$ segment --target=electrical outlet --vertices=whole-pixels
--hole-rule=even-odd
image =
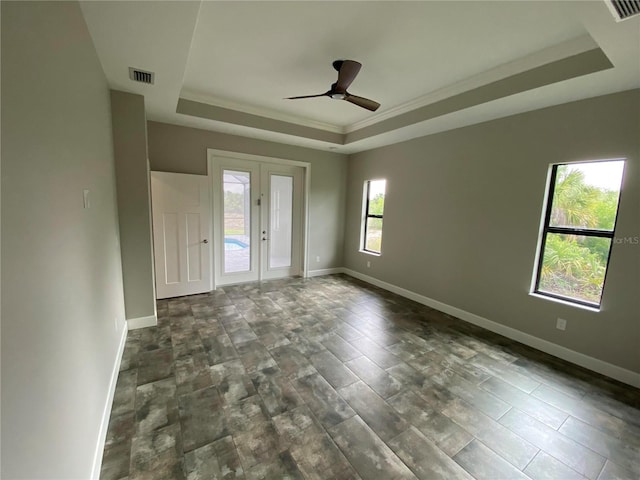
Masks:
[[[367,261],[367,268],[370,268],[371,266],[371,262],[369,261]]]
[[[316,262],[320,262],[320,256],[316,256]]]
[[[561,318],[557,318],[557,321],[556,328],[563,331],[566,330],[567,322],[567,320]]]

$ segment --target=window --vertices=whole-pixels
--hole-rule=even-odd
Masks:
[[[381,253],[382,233],[384,202],[385,194],[386,180],[370,180],[365,182],[364,216],[363,220],[362,237],[362,247],[363,251],[379,254]]]
[[[549,187],[534,288],[535,293],[597,308],[600,304],[613,240],[625,160],[608,160],[580,163],[560,164],[551,166]]]

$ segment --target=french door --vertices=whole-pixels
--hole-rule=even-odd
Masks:
[[[214,162],[213,176],[214,186],[214,246],[216,277],[216,285],[222,285],[293,276],[302,274],[302,227],[304,171],[302,167],[228,158],[217,158]]]

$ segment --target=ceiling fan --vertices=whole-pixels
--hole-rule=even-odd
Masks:
[[[331,89],[324,93],[311,95],[288,97],[285,99],[302,99],[327,96],[336,100],[344,100],[371,111],[375,111],[380,107],[379,103],[369,99],[348,93],[347,89],[351,84],[357,75],[362,65],[359,62],[351,60],[337,60],[332,63],[334,69],[338,71],[338,78],[337,82],[331,85]]]

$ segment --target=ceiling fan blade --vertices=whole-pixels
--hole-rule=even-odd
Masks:
[[[300,96],[289,97],[285,97],[285,99],[298,99],[313,98],[317,97],[328,96],[328,93],[324,92],[326,93],[310,95]]]
[[[380,107],[379,103],[372,100],[354,95],[349,94],[343,99],[349,102],[371,111],[376,111]]]
[[[338,71],[338,79],[335,85],[336,92],[345,92],[357,75],[362,65],[358,62],[351,60],[338,60],[333,63],[334,68]]]

